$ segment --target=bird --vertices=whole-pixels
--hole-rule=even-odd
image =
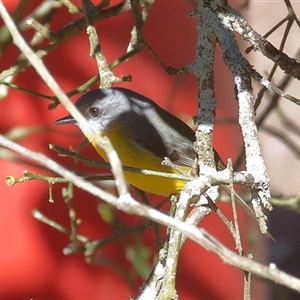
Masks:
[[[177,170],[171,166],[163,165],[162,162],[166,157],[177,167],[183,172],[187,172],[193,165],[195,161],[196,155],[194,148],[195,138],[195,132],[185,123],[180,119],[162,108],[152,100],[134,91],[125,88],[116,87],[112,88],[104,88],[90,91],[86,93],[77,100],[75,104],[77,108],[84,116],[89,124],[95,129],[100,136],[107,136],[117,152],[121,161],[122,165],[135,168],[170,173],[178,174]],[[167,196],[181,191],[186,182],[185,180],[174,179],[152,176],[125,171],[125,177],[128,183],[143,191],[158,195]],[[108,163],[108,159],[103,149],[96,144],[91,137],[86,136],[99,155]],[[75,119],[70,115],[56,121],[56,125],[72,124],[76,124]],[[216,163],[224,169],[225,167],[218,153],[214,151]]]

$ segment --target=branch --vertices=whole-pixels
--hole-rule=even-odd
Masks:
[[[299,80],[300,80],[300,64],[295,60],[276,48],[269,42],[252,28],[244,18],[235,10],[227,5],[226,14],[231,16],[231,26],[242,38],[246,40],[253,45],[254,49],[259,51],[265,56],[271,60],[276,64],[286,73],[291,75]]]
[[[247,60],[241,55],[233,33],[234,29],[232,24],[236,22],[236,16],[228,5],[220,2],[218,5],[218,14],[213,9],[211,12],[211,20],[220,45],[222,50],[224,61],[228,66],[233,75],[237,96],[239,103],[239,121],[243,135],[246,155],[246,165],[247,171],[251,173],[255,179],[256,185],[252,191],[253,193],[253,207],[258,209],[260,201],[262,201],[263,205],[271,211],[272,207],[268,201],[270,198],[270,193],[269,180],[261,153],[260,148],[257,128],[255,122],[254,104],[255,100],[253,93],[250,74],[248,70],[252,68],[251,67]]]

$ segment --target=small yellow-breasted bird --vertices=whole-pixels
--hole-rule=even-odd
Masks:
[[[171,173],[177,173],[173,167],[162,165],[162,162],[166,156],[177,166],[184,171],[188,171],[193,165],[196,155],[194,148],[195,134],[193,130],[181,120],[160,107],[150,99],[129,89],[121,88],[104,88],[88,92],[79,98],[75,104],[79,111],[81,112],[88,122],[100,135],[108,137],[116,150],[123,165],[136,168]],[[177,193],[181,191],[186,182],[178,179],[173,179],[128,172],[124,172],[127,181],[132,185],[146,192],[166,196]],[[89,141],[104,160],[108,161],[106,154],[89,136],[86,137]],[[56,121],[56,125],[76,123],[73,117],[69,115]],[[217,169],[222,171],[225,167],[216,151],[214,151]],[[236,199],[248,213],[255,217],[254,213],[242,199]]]

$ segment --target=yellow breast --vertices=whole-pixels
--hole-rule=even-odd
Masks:
[[[116,131],[107,135],[116,150],[123,165],[125,166],[156,171],[170,173],[178,174],[173,168],[161,165],[162,159],[157,157],[152,153],[146,149],[142,149],[140,146],[133,142],[120,131]],[[154,176],[148,176],[143,174],[139,174],[131,172],[124,172],[127,182],[143,191],[159,195],[168,196],[173,193],[177,193],[181,191],[186,182],[181,180],[165,178]],[[102,148],[98,147],[91,139],[91,143],[101,157],[107,162],[108,158]]]

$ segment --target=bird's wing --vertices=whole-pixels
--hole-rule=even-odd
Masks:
[[[179,133],[171,127],[165,126],[164,124],[156,125],[155,126],[145,118],[142,118],[138,124],[138,126],[135,126],[132,132],[133,136],[132,137],[135,142],[145,149],[151,152],[163,160],[167,156],[173,163],[177,165],[192,166],[195,158],[194,144],[192,140],[185,136]],[[191,132],[190,137],[194,138],[194,134],[191,128]]]

